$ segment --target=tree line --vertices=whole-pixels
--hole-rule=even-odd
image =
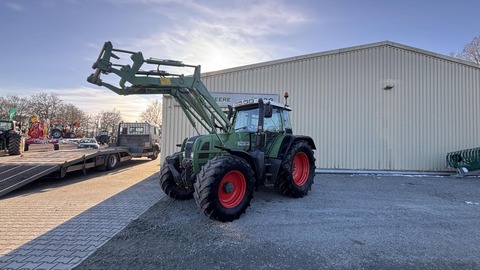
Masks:
[[[75,105],[70,103],[66,103],[60,99],[58,93],[41,93],[28,97],[21,97],[14,95],[0,97],[0,119],[9,119],[9,114],[10,108],[16,108],[16,113],[14,120],[27,124],[32,116],[36,116],[38,120],[52,124],[56,122],[62,122],[72,125],[76,122],[80,123],[79,127],[76,131],[77,134],[90,137],[96,136],[99,131],[107,131],[112,134],[116,133],[119,122],[123,121],[121,112],[115,109],[105,111],[95,114],[85,112]],[[141,114],[139,121],[161,124],[161,102],[154,100]]]

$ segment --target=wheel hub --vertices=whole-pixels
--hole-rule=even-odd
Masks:
[[[228,194],[232,192],[233,192],[234,188],[234,184],[231,182],[227,182],[223,185],[223,189],[226,194]]]

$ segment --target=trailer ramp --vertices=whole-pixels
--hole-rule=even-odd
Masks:
[[[44,165],[40,164],[34,165],[24,165],[20,164],[14,165],[5,165],[1,164],[0,167],[0,197],[6,194],[31,182],[49,174],[59,169],[59,164],[50,164]]]
[[[79,170],[85,170],[96,166],[100,163],[104,162],[105,155],[112,153],[120,154],[128,150],[115,148],[109,149],[96,150],[92,149],[64,150],[45,152],[26,152],[22,155],[16,156],[6,156],[0,157],[0,197],[10,192],[34,181],[42,177],[58,171],[61,178],[68,172]],[[131,157],[125,154],[119,159],[122,161]]]

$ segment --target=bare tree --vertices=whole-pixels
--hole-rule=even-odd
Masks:
[[[3,119],[9,119],[9,112],[11,108],[16,108],[16,114],[14,118],[15,120],[20,121],[24,121],[30,117],[31,113],[28,99],[16,96],[7,96],[5,97],[0,97],[0,118]]]
[[[79,108],[72,104],[62,104],[59,106],[57,118],[61,119],[66,122],[72,124],[76,122],[81,122],[82,118],[83,118],[85,113],[79,109]]]
[[[111,111],[103,111],[98,115],[100,119],[100,128],[107,131],[113,133],[111,134],[115,134],[117,127],[119,122],[122,121],[122,117],[120,112],[114,109]]]
[[[158,100],[156,100],[151,102],[146,110],[141,112],[140,119],[142,121],[160,125],[162,124],[162,104],[163,103]]]
[[[49,94],[47,93],[41,93],[32,96],[29,100],[31,105],[31,109],[40,119],[45,120],[62,120],[64,119],[59,119],[60,109],[63,102],[58,96],[58,94],[54,93]]]
[[[478,65],[480,65],[480,35],[476,37],[470,42],[471,43],[466,44],[463,50],[460,54],[454,55],[458,58],[476,63]]]
[[[96,116],[92,114],[84,114],[84,116],[81,121],[81,125],[79,129],[83,132],[85,136],[90,137],[96,137],[97,127],[98,120],[96,120]]]

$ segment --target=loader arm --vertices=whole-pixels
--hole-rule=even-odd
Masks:
[[[114,49],[111,42],[106,42],[103,47],[97,60],[92,67],[96,71],[88,77],[87,81],[94,84],[105,87],[120,95],[131,95],[154,94],[170,95],[174,97],[186,115],[188,119],[197,132],[200,133],[197,126],[197,122],[201,124],[210,134],[217,134],[218,127],[225,132],[231,130],[232,124],[216,102],[200,79],[200,66],[190,65],[186,65],[179,61],[154,59],[155,58],[145,59],[141,52],[134,52],[118,49]],[[177,68],[194,68],[193,75],[185,76],[182,74],[176,74],[161,70],[161,66],[165,66]],[[120,59],[114,52],[117,52],[131,55],[132,65],[124,64],[116,64],[111,62],[111,58]],[[117,75],[120,79],[118,86],[102,81],[101,74],[108,74],[113,73]],[[145,65],[147,67],[157,66],[155,70],[142,70],[141,67]]]

